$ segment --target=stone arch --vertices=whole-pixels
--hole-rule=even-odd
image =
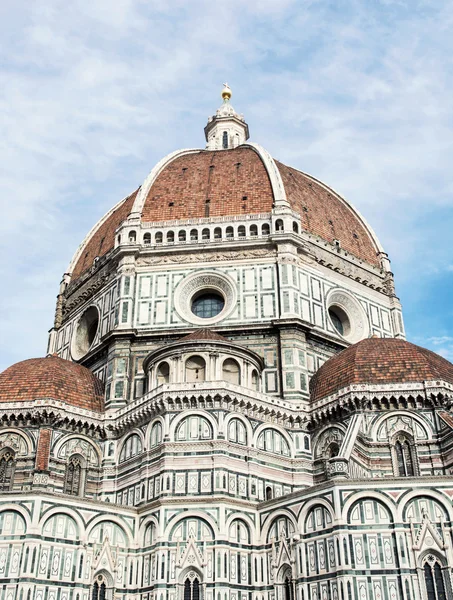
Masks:
[[[229,532],[229,528],[233,521],[239,519],[248,525],[250,532],[252,540],[256,539],[257,529],[255,524],[253,520],[247,514],[240,512],[234,512],[228,517],[225,523],[225,534],[228,538]]]
[[[217,439],[218,435],[218,424],[216,420],[209,412],[202,410],[193,410],[187,409],[175,417],[170,424],[169,431],[169,437],[171,441],[175,441],[175,436],[176,430],[182,420],[190,416],[200,416],[205,418],[210,422],[213,432],[213,439]]]
[[[167,524],[165,528],[164,535],[164,539],[169,539],[169,537],[173,531],[180,522],[190,518],[199,519],[205,522],[206,524],[211,530],[214,540],[219,538],[219,534],[218,525],[212,517],[204,512],[195,510],[182,513],[174,516]]]
[[[245,543],[248,545],[252,543],[252,532],[247,522],[240,516],[235,517],[237,518],[232,519],[229,523],[227,530],[227,536],[230,541],[231,539],[231,528],[236,522],[239,526],[239,528],[244,528],[246,533],[246,539]],[[234,541],[241,544],[241,541],[236,539]]]
[[[377,502],[378,506],[384,510],[388,516],[389,520],[389,524],[393,524],[395,521],[395,509],[389,505],[389,498],[378,497],[382,495],[380,494],[366,491],[355,494],[351,500],[354,500],[347,506],[347,501],[343,509],[343,517],[345,523],[349,523],[353,516],[353,510],[355,506],[365,502]]]
[[[138,538],[139,544],[145,543],[145,540],[148,529],[150,526],[154,526],[156,531],[156,538],[160,537],[159,536],[159,521],[155,516],[151,515],[152,516],[147,517],[140,526],[138,533]]]
[[[425,489],[410,490],[404,493],[399,499],[397,509],[397,517],[401,522],[405,522],[405,517],[406,511],[410,502],[417,499],[427,498],[433,500],[441,505],[451,523],[452,519],[453,511],[450,499],[442,494],[442,493],[435,490],[424,488]]]
[[[129,526],[124,523],[120,518],[112,514],[108,515],[99,515],[90,520],[87,524],[86,529],[86,538],[88,539],[95,527],[103,522],[108,523],[112,523],[116,525],[123,531],[126,541],[127,545],[132,544],[133,540],[133,536]]]
[[[58,507],[53,507],[44,511],[40,519],[39,523],[39,527],[42,532],[44,526],[49,519],[59,514],[72,518],[75,522],[77,526],[78,530],[78,537],[82,539],[85,528],[85,524],[82,517],[76,510],[69,507],[62,508]]]
[[[104,583],[106,586],[105,600],[113,600],[114,596],[115,586],[114,578],[112,574],[104,568],[96,570],[93,574],[92,579],[91,592],[90,597],[95,600],[99,600],[101,596],[98,592],[98,598],[95,598],[94,589],[95,585]]]
[[[329,514],[333,525],[335,518],[334,511],[332,505],[327,501],[321,498],[316,498],[309,501],[301,507],[298,518],[298,523],[299,531],[305,533],[306,523],[311,513],[311,511],[317,507],[321,507],[326,510]]]
[[[293,440],[286,430],[275,424],[263,423],[258,427],[254,433],[252,441],[252,445],[257,448],[257,444],[260,434],[267,429],[271,429],[281,434],[288,444],[289,448],[290,458],[294,457],[294,452],[295,452]]]
[[[52,537],[56,539],[66,540],[67,539],[73,539],[73,533],[69,530],[66,534],[65,531],[60,532],[56,531],[55,533],[50,534],[45,531],[46,526],[48,525],[50,521],[55,521],[54,527],[59,526],[56,520],[60,516],[66,520],[70,522],[66,525],[72,524],[75,531],[75,537],[78,541],[82,536],[81,534],[84,529],[80,529],[79,523],[67,512],[63,510],[64,511],[56,511],[53,515],[48,516],[46,520],[42,520],[42,524],[41,533],[43,537]],[[67,527],[63,528],[67,530]]]
[[[84,452],[75,452],[70,450],[69,454],[65,457],[60,456],[61,451],[64,445],[72,440],[82,440],[86,444],[93,450],[97,457],[97,466],[101,465],[102,459],[102,453],[100,448],[94,443],[92,439],[82,434],[69,434],[57,440],[54,444],[51,450],[51,454],[55,457],[60,459],[65,460],[72,454],[76,453],[84,455]]]
[[[20,533],[26,533],[31,525],[31,520],[30,516],[24,508],[15,504],[7,504],[2,506],[0,512],[0,520],[2,520],[6,512],[8,514],[12,513],[20,518],[23,524],[24,528],[24,532]]]
[[[15,448],[13,442],[8,442],[8,436],[12,436],[16,435],[21,438],[26,446],[27,450],[27,454],[33,454],[36,449],[36,444],[34,439],[26,433],[28,432],[13,428],[6,428],[1,431],[0,436],[0,444],[3,438],[5,438],[4,447],[8,446],[15,451],[17,456],[20,458],[21,454],[18,448]]]
[[[385,413],[380,415],[371,423],[369,433],[370,436],[373,441],[378,441],[378,433],[380,428],[387,419],[395,418],[396,416],[410,418],[417,422],[420,426],[426,433],[426,439],[431,439],[433,435],[432,425],[430,423],[417,413],[406,410],[398,410],[398,416],[391,413]]]
[[[285,517],[289,519],[293,526],[294,532],[298,531],[297,525],[297,520],[295,516],[292,512],[287,509],[279,509],[274,512],[269,513],[266,519],[261,528],[261,543],[266,545],[269,531],[272,526],[276,520],[281,517]]]
[[[389,497],[380,492],[367,490],[367,491],[360,491],[353,494],[347,499],[343,507],[341,517],[343,524],[347,522],[349,512],[351,508],[357,501],[371,499],[375,500],[382,504],[390,513],[393,522],[396,522],[397,516],[397,510],[394,501]]]
[[[346,431],[345,425],[337,424],[329,424],[321,429],[314,437],[312,441],[313,459],[322,459],[327,448],[332,442],[336,441],[340,447]],[[335,430],[339,432],[339,435],[335,435]]]

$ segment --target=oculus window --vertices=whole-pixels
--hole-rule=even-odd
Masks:
[[[206,292],[208,293],[203,293],[197,296],[192,302],[191,310],[194,315],[200,318],[207,319],[212,318],[221,313],[225,305],[224,299],[221,295],[214,292]]]

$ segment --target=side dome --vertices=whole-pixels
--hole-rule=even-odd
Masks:
[[[0,374],[0,403],[21,402],[29,402],[42,399],[50,399],[62,402],[80,409],[100,412],[104,411],[104,386],[101,380],[92,373],[89,369],[78,364],[61,358],[55,355],[42,358],[35,358],[22,361],[11,366]]]
[[[310,381],[310,392],[312,401],[317,401],[330,396],[349,386],[356,384],[380,385],[379,384],[417,383],[440,380],[453,386],[453,364],[444,358],[431,351],[401,339],[372,337],[361,341],[353,345],[326,361],[315,374]]]

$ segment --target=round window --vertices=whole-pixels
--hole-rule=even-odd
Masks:
[[[78,323],[74,333],[71,348],[72,355],[75,360],[77,360],[81,358],[88,352],[94,341],[98,330],[99,322],[99,314],[97,308],[94,306],[90,306],[82,315]]]
[[[223,309],[225,305],[224,298],[219,294],[215,292],[204,292],[195,297],[192,302],[191,309],[193,314],[199,318],[208,319],[217,316]]]
[[[347,336],[351,329],[349,318],[344,310],[337,306],[331,306],[328,311],[329,312],[329,316],[334,327],[341,336]]]

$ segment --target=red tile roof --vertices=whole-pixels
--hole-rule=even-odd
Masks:
[[[453,384],[453,364],[431,351],[400,339],[372,337],[359,342],[344,350],[324,363],[311,379],[310,386],[311,397],[314,401],[331,395],[345,387],[354,384],[382,384],[418,382],[441,380]]]
[[[259,156],[253,149],[246,147],[239,147],[233,150],[213,151],[202,151],[181,156],[170,162],[160,173],[151,187],[142,209],[142,221],[147,222],[157,222],[167,220],[242,215],[271,212],[274,198],[270,181],[264,164]]]
[[[97,229],[89,239],[75,265],[72,272],[72,279],[75,280],[83,273],[92,266],[93,262],[96,257],[101,257],[114,248],[115,242],[115,232],[120,225],[128,216],[132,209],[134,201],[138,191],[137,190],[126,198],[119,207],[115,209]]]
[[[40,399],[51,399],[64,402],[77,408],[101,412],[104,408],[104,385],[89,369],[71,361],[65,360],[55,355],[44,358],[35,358],[16,363],[0,374],[0,403],[23,401],[32,401]]]
[[[337,239],[340,243],[342,248],[351,254],[375,266],[380,266],[377,248],[371,236],[356,214],[338,195],[307,175],[275,160],[281,175],[287,196],[293,210],[301,215],[301,228],[332,243]]]
[[[202,328],[196,330],[180,339],[179,342],[186,341],[195,340],[206,341],[210,341],[214,340],[227,342],[228,341],[225,337],[210,330],[206,328]]]

